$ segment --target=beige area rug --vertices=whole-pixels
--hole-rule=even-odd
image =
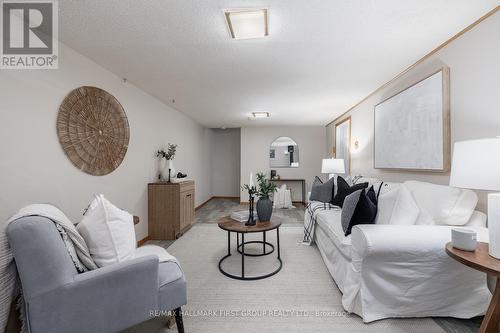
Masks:
[[[284,227],[280,228],[281,255],[283,262],[282,270],[270,278],[254,281],[242,281],[229,278],[220,273],[217,266],[219,259],[227,253],[227,233],[221,230],[215,225],[195,225],[192,229],[169,247],[168,251],[179,259],[187,278],[188,288],[188,305],[183,307],[186,332],[365,332],[420,332],[424,333],[445,332],[431,319],[387,319],[368,324],[364,324],[359,316],[345,314],[341,304],[341,294],[328,272],[315,245],[311,247],[297,244],[302,239],[302,227]],[[277,265],[276,252],[268,256],[252,258],[245,257],[246,275],[259,274]],[[176,329],[166,329],[164,324],[165,318],[151,320],[126,331],[130,332],[176,332]],[[241,255],[235,253],[236,236],[232,234],[232,255],[224,267],[234,273],[241,273]],[[275,244],[276,232],[268,232],[267,240]],[[257,251],[262,249],[262,245],[248,245],[248,251]],[[256,234],[248,240],[259,239],[261,234]]]

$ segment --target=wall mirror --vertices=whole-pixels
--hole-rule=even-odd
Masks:
[[[269,154],[270,166],[272,168],[295,168],[299,167],[299,148],[297,143],[292,139],[288,137],[279,137],[271,143]]]

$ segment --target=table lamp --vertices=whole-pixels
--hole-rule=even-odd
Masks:
[[[450,181],[450,186],[461,188],[492,191],[500,191],[500,138],[494,138],[466,141],[455,143],[454,148]],[[489,255],[500,260],[500,193],[488,193],[488,218],[489,240]]]
[[[335,174],[344,174],[345,170],[344,159],[331,158],[329,159],[323,159],[322,162],[322,166],[321,173],[325,174],[329,174],[329,179],[331,179],[334,175]]]

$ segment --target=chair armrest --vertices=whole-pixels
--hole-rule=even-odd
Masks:
[[[57,289],[50,291],[28,300],[29,318],[32,332],[76,332],[104,332],[119,331],[150,318],[150,312],[157,308],[159,284],[158,279],[158,258],[154,256],[147,256],[115,264],[76,275],[74,281],[64,285]]]

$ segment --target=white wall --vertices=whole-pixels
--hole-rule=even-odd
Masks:
[[[212,191],[213,196],[236,197],[240,197],[240,128],[233,129],[212,129],[212,147],[210,152],[211,156],[212,175],[211,179]]]
[[[210,161],[210,130],[204,128],[192,120],[130,84],[123,83],[120,78],[70,49],[60,44],[60,68],[56,70],[0,70],[0,172],[0,221],[4,221],[21,207],[30,203],[45,202],[56,204],[74,221],[80,221],[82,210],[88,205],[93,193],[102,193],[118,206],[140,217],[141,221],[136,227],[137,238],[142,240],[147,234],[147,184],[157,178],[157,161],[154,157],[154,152],[161,145],[170,142],[179,144],[175,161],[176,169],[187,173],[196,183],[196,205],[211,197],[210,168],[205,161]],[[128,151],[122,164],[111,174],[99,177],[86,174],[74,167],[62,150],[56,134],[56,119],[60,103],[71,90],[81,85],[90,85],[100,87],[115,96],[124,107],[130,126],[130,141]]]
[[[402,181],[414,179],[441,184],[449,184],[449,174],[435,173],[417,173],[377,170],[373,168],[373,109],[376,104],[420,79],[425,77],[437,69],[447,65],[450,69],[451,135],[452,142],[500,135],[500,46],[498,35],[500,28],[500,12],[497,12],[474,28],[445,47],[420,64],[405,75],[359,105],[337,122],[350,115],[352,119],[352,174],[358,174],[377,177],[389,181]],[[334,124],[327,126],[328,138],[327,148],[331,151],[335,145]],[[484,211],[486,206],[486,197],[484,193],[480,193],[480,202],[478,208]],[[359,148],[355,151],[353,143],[359,139]]]
[[[241,129],[241,185],[248,183],[250,173],[256,173],[261,171],[270,174],[269,150],[272,142],[277,138],[281,136],[286,136],[291,138],[298,144],[300,155],[299,168],[274,168],[282,178],[306,179],[306,192],[309,191],[312,182],[316,175],[321,176],[321,163],[326,154],[325,144],[326,140],[326,135],[325,128],[320,126],[309,126],[307,127],[250,127]],[[301,201],[301,189],[295,185],[292,189],[292,199],[295,201]],[[242,192],[241,201],[248,201],[247,196]]]

